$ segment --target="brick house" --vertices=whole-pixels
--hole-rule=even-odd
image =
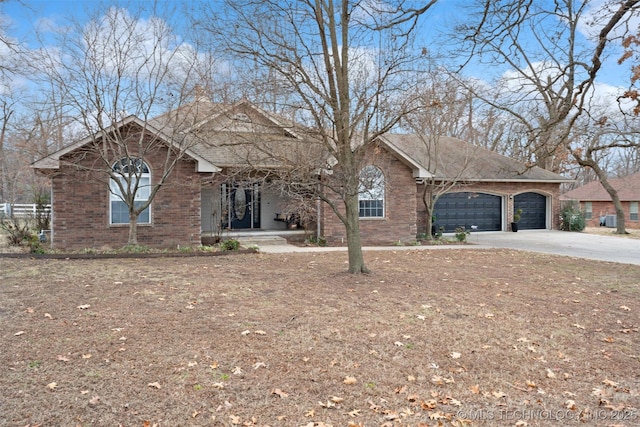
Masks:
[[[134,117],[127,118],[104,132],[128,132],[155,142],[158,148],[136,163],[145,185],[153,186],[170,152],[182,150],[174,170],[138,221],[139,244],[155,247],[193,246],[210,236],[234,236],[238,233],[272,233],[285,235],[293,224],[288,213],[289,197],[266,184],[269,176],[282,165],[272,153],[302,164],[310,158],[331,164],[320,143],[296,124],[270,114],[245,101],[228,107],[197,99],[198,107],[187,113],[189,126],[183,126],[180,133],[190,143],[178,146],[170,136],[173,131],[164,115],[146,123]],[[436,223],[449,232],[460,226],[484,230],[507,231],[515,208],[524,210],[520,229],[555,228],[560,208],[558,201],[560,183],[569,181],[558,175],[535,167],[530,169],[511,159],[453,138],[441,137],[438,142],[438,169],[424,144],[414,135],[388,134],[369,147],[362,166],[363,184],[360,197],[361,235],[364,244],[388,244],[399,241],[413,241],[425,226],[424,209],[420,196],[423,186],[430,182],[454,179],[459,183],[436,203]],[[74,249],[124,246],[127,240],[128,218],[111,180],[95,168],[101,143],[108,135],[103,134],[85,138],[34,163],[33,168],[51,178],[52,206],[51,245],[56,248]],[[308,233],[318,233],[329,242],[339,244],[345,241],[345,230],[335,213],[325,204],[313,202],[316,221],[308,226]],[[131,162],[115,155],[108,160],[113,168],[133,167]],[[136,158],[135,143],[127,153]]]
[[[582,211],[585,213],[586,226],[599,226],[605,217],[611,215],[616,216],[616,211],[610,196],[599,181],[594,181],[567,192],[561,195],[561,200],[572,201],[578,202]],[[625,225],[631,228],[640,228],[639,216],[640,194],[640,171],[626,177],[609,179],[609,182],[617,192],[623,207],[625,214]]]

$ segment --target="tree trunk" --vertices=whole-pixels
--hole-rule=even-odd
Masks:
[[[349,273],[355,274],[364,273],[370,273],[370,270],[365,266],[361,242],[359,228],[359,210],[358,195],[357,193],[353,196],[347,196],[344,201],[346,210],[346,219],[347,223],[345,225],[347,237],[347,242],[349,266]]]
[[[434,205],[433,198],[433,192],[430,188],[430,184],[425,182],[424,187],[422,194],[422,198],[423,204],[425,208],[425,233],[427,240],[431,240],[433,238],[432,233],[432,226],[434,225],[432,221],[433,217],[433,209]]]
[[[128,240],[127,245],[131,246],[135,246],[138,245],[137,234],[137,225],[138,215],[132,212],[130,212],[129,219],[129,229]]]
[[[626,230],[625,221],[625,213],[620,200],[616,192],[615,198],[611,197],[616,211],[617,216],[616,229],[616,234],[627,234]]]
[[[617,191],[609,182],[605,171],[598,165],[596,161],[590,158],[585,159],[577,157],[574,153],[574,157],[580,166],[591,168],[595,173],[604,189],[606,190],[610,197],[615,208],[617,216],[616,229],[616,234],[627,234],[625,226],[625,214]]]

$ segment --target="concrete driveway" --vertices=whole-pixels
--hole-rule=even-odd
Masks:
[[[552,230],[522,230],[515,233],[511,232],[481,232],[473,234],[468,239],[470,243],[486,247],[504,248],[530,251],[589,259],[622,263],[640,265],[640,240],[613,236],[605,236],[574,232],[567,232]]]
[[[469,245],[452,246],[448,245],[432,246],[397,246],[363,247],[363,250],[426,250],[453,249],[468,250],[490,248],[503,248],[537,252],[597,260],[640,265],[640,240],[621,237],[596,235],[583,233],[545,230],[522,230],[516,233],[510,232],[484,232],[472,233],[468,239]],[[260,251],[268,253],[346,251],[346,247],[299,247],[291,245],[266,245],[260,247]]]

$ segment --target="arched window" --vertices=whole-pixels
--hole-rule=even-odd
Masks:
[[[129,208],[126,202],[127,193],[132,195],[135,190],[134,202],[134,206],[138,207],[147,202],[150,195],[151,174],[147,165],[141,158],[124,158],[118,161],[112,166],[112,170],[117,179],[112,178],[110,182],[110,224],[129,224]],[[148,207],[139,214],[137,223],[141,224],[146,224],[150,223],[150,209]],[[126,192],[123,194],[121,188]],[[117,184],[120,182],[121,186]]]
[[[384,174],[378,167],[370,165],[362,169],[360,173],[359,196],[359,218],[380,218],[384,217],[384,205],[385,183]]]

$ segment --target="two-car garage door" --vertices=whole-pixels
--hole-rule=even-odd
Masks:
[[[443,227],[446,233],[454,232],[457,227],[464,226],[468,231],[472,226],[477,226],[477,231],[502,231],[502,219],[503,205],[501,196],[483,193],[469,192],[446,193],[437,200],[434,212],[436,227]],[[514,196],[514,208],[523,210],[522,218],[519,224],[520,229],[546,229],[546,197],[540,194],[528,192]]]

